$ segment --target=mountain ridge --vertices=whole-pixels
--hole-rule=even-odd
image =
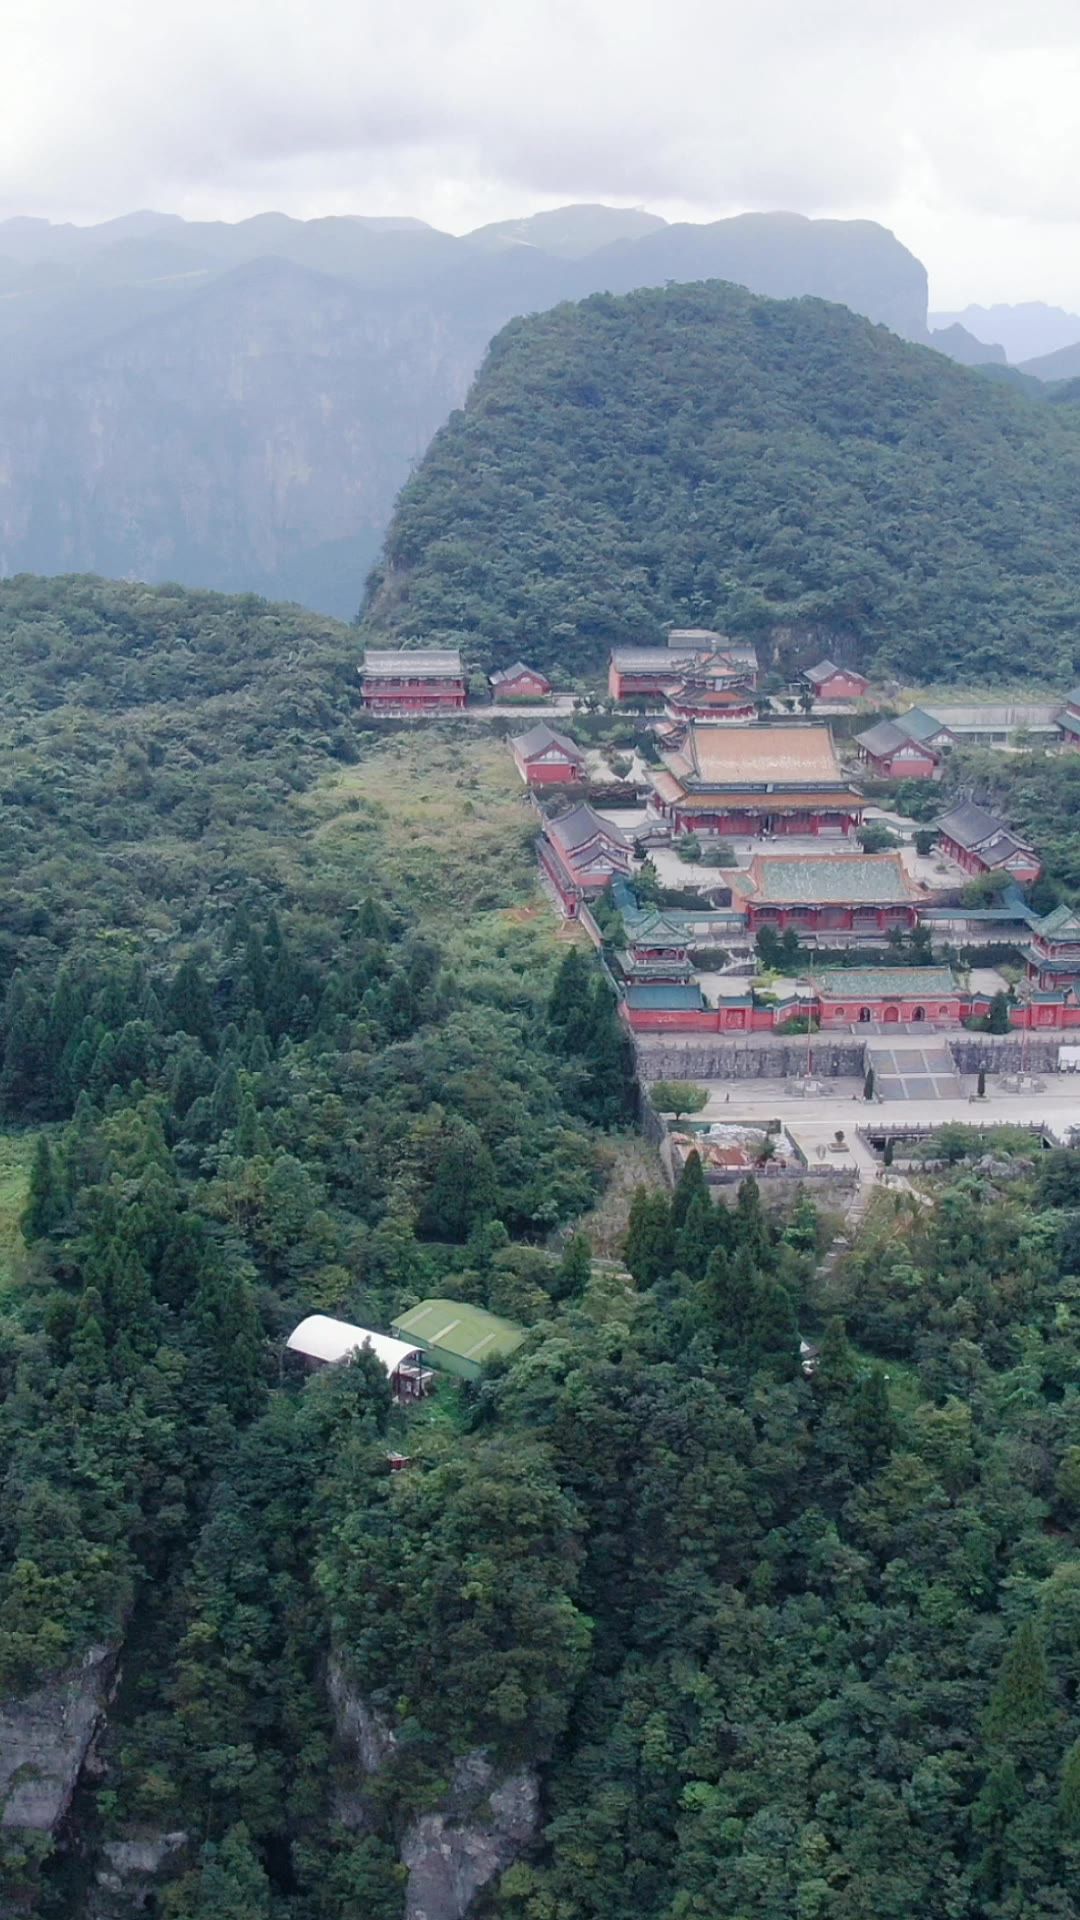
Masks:
[[[601,295],[508,325],[494,341],[464,409],[450,417],[399,500],[364,614],[365,633],[378,645],[418,638],[464,644],[481,666],[522,656],[540,665],[595,673],[611,646],[652,641],[667,625],[709,627],[757,640],[789,669],[807,647],[908,679],[1006,676],[1021,649],[1047,679],[1073,680],[1080,613],[1080,550],[1073,505],[1080,482],[1080,422],[1074,408],[1033,400],[1009,382],[964,369],[838,307],[811,298],[778,303],[716,281],[618,297]]]
[[[297,599],[344,618],[354,615],[396,496],[435,432],[464,398],[489,341],[509,319],[609,287],[614,293],[671,279],[727,278],[776,293],[805,292],[839,300],[912,337],[926,339],[926,271],[886,229],[869,222],[814,221],[798,215],[742,215],[697,227],[623,209],[568,207],[520,222],[529,243],[492,245],[490,230],[454,237],[421,223],[376,225],[362,215],[304,221],[273,213],[238,223],[188,222],[146,210],[89,230],[9,222],[0,233],[0,438],[7,454],[0,480],[0,565],[7,571],[92,571]],[[242,271],[274,258],[313,275],[305,336],[298,279],[267,269],[259,311]],[[648,230],[635,239],[610,235],[643,220]],[[280,394],[265,373],[269,363],[283,369]],[[582,255],[582,234],[606,243]]]

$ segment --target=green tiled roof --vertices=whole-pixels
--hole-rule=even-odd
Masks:
[[[914,708],[896,718],[895,724],[911,738],[925,744],[934,740],[937,735],[946,731],[946,726],[931,714],[920,708]]]
[[[626,992],[626,1003],[631,1009],[654,1010],[700,1010],[705,1004],[699,985],[655,984],[630,985]]]
[[[1049,936],[1065,934],[1080,937],[1080,914],[1065,904],[1060,904],[1044,917],[1036,922],[1034,930],[1041,936]]]
[[[834,999],[849,999],[887,997],[925,998],[951,994],[957,990],[957,982],[949,967],[884,968],[833,968],[812,975],[815,990],[823,997]]]
[[[750,877],[755,884],[753,899],[759,903],[827,905],[856,902],[877,903],[907,903],[911,896],[901,860],[895,855],[835,855],[788,859],[766,854],[751,862]]]

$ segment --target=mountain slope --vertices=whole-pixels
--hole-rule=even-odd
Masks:
[[[1080,339],[1080,316],[1043,302],[1033,301],[1014,304],[999,304],[986,307],[971,304],[961,311],[929,314],[929,323],[932,328],[943,328],[957,322],[983,343],[1001,343],[1010,362],[1016,364],[1054,351]]]
[[[439,435],[396,510],[366,619],[373,638],[464,634],[479,656],[596,668],[610,644],[652,640],[665,623],[714,626],[790,648],[791,639],[916,678],[1015,672],[1017,661],[1051,679],[1073,677],[1080,612],[1080,546],[1073,508],[1080,480],[1080,429],[1073,408],[1050,408],[818,301],[776,303],[712,283],[616,298],[603,296],[507,327],[494,343],[467,405]]]
[[[653,216],[617,209],[570,207],[523,222],[517,245],[491,228],[461,239],[415,222],[335,218],[303,222],[274,213],[238,223],[188,222],[147,212],[89,230],[22,220],[0,224],[0,565],[10,572],[88,570],[263,592],[352,616],[400,486],[453,406],[461,403],[490,339],[510,318],[593,292],[720,274],[774,291],[820,293],[924,338],[926,277],[919,263],[879,226],[768,215],[668,229]]]
[[[1070,344],[1048,353],[1022,362],[1020,369],[1025,374],[1047,382],[1070,380],[1080,375],[1080,338]]]

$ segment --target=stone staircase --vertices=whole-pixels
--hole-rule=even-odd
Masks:
[[[886,1100],[904,1100],[963,1099],[963,1087],[951,1052],[946,1042],[928,1039],[923,1045],[891,1045],[884,1041],[874,1040],[867,1043],[865,1050],[866,1068],[873,1068],[876,1094]]]

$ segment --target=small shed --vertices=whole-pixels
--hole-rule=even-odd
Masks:
[[[313,1365],[333,1365],[351,1362],[357,1353],[367,1347],[386,1369],[395,1398],[418,1398],[430,1388],[431,1378],[424,1368],[419,1344],[375,1332],[325,1315],[315,1314],[304,1319],[289,1336],[286,1347]]]
[[[394,1334],[402,1341],[409,1340],[421,1349],[424,1359],[433,1367],[467,1380],[478,1379],[484,1362],[496,1357],[507,1357],[519,1347],[524,1337],[524,1330],[510,1321],[494,1315],[479,1307],[445,1299],[428,1299],[397,1317],[392,1324]]]

